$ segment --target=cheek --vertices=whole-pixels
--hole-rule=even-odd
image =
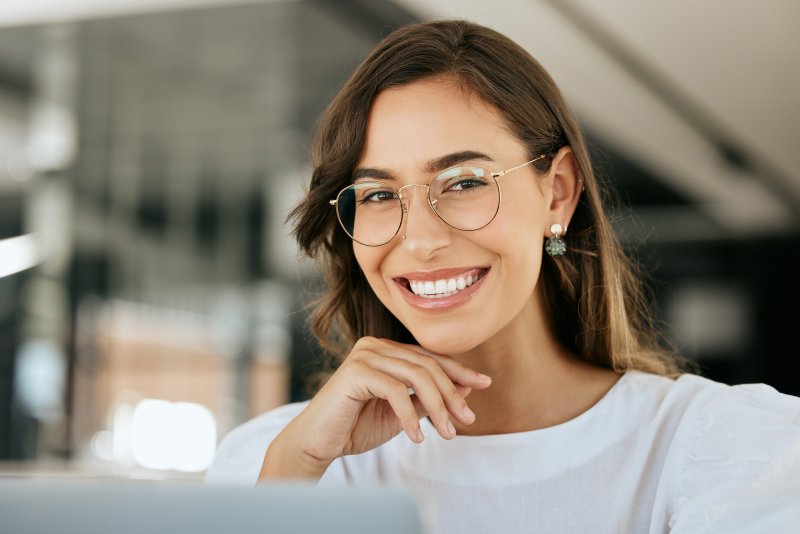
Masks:
[[[380,269],[385,255],[384,247],[364,247],[359,245],[354,247],[354,254],[357,262],[368,282],[376,294],[380,297],[385,290],[385,285],[382,280]]]
[[[520,206],[514,205],[498,216],[487,229],[491,235],[483,239],[489,247],[492,242],[493,248],[502,249],[498,251],[505,255],[513,256],[523,251],[529,251],[543,247],[545,220],[539,205]]]
[[[523,236],[518,233],[516,242],[514,247],[501,254],[503,258],[502,267],[505,272],[501,273],[508,284],[509,290],[526,296],[535,287],[541,268],[541,263],[543,259],[539,241],[531,236]]]
[[[502,270],[501,274],[504,284],[504,289],[518,295],[526,295],[533,289],[537,282],[541,268],[544,252],[544,236],[540,229],[540,222],[530,215],[522,215],[515,220],[511,218],[504,220],[490,233],[483,236],[483,247],[493,251],[501,260],[500,265]]]
[[[374,266],[376,262],[374,257],[375,253],[368,248],[359,246],[354,243],[353,250],[356,261],[363,273],[369,278],[369,273],[375,270]]]

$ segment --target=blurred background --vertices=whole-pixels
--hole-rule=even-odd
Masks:
[[[308,397],[305,386],[319,352],[308,336],[304,306],[320,284],[313,266],[299,258],[283,221],[309,181],[309,140],[319,113],[370,48],[399,24],[434,18],[466,18],[497,29],[527,48],[554,76],[588,132],[599,170],[623,202],[615,217],[621,236],[650,272],[659,318],[681,352],[697,361],[704,376],[730,383],[766,382],[789,394],[800,395],[800,377],[796,374],[800,249],[800,32],[800,3],[771,0],[769,6],[744,0],[675,1],[666,3],[576,0],[421,1],[26,0],[0,2],[0,473],[38,472],[120,477],[196,479],[203,475],[219,439],[235,425],[274,406]]]

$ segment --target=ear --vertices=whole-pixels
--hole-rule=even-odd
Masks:
[[[553,159],[548,177],[551,196],[549,210],[549,218],[546,229],[546,235],[551,236],[550,226],[555,223],[560,224],[564,230],[562,234],[567,233],[570,221],[578,204],[583,188],[583,179],[574,153],[569,145],[561,148]]]

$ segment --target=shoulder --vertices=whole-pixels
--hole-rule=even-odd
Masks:
[[[266,450],[269,444],[286,426],[293,419],[305,408],[308,402],[288,404],[274,409],[254,418],[239,426],[226,435],[219,446],[213,462],[206,474],[205,479],[207,483],[241,484],[253,485],[257,480]]]
[[[766,462],[785,449],[789,439],[800,437],[800,398],[780,393],[773,388],[764,384],[752,384],[729,386],[694,377],[694,381],[712,382],[708,395],[694,408],[687,448],[690,460],[696,462],[715,462],[738,461]],[[800,453],[796,442],[794,451]]]
[[[682,419],[682,426],[714,425],[732,429],[741,428],[740,417],[749,416],[758,419],[765,415],[784,420],[786,424],[800,424],[800,398],[780,393],[770,386],[763,384],[749,384],[733,386],[713,381],[697,375],[685,374],[675,379],[637,371],[630,371],[624,376],[625,382],[621,392],[629,400],[638,399],[638,403],[649,403],[657,410],[670,413]]]
[[[779,531],[800,520],[800,398],[782,394],[763,384],[730,386],[687,374],[676,381],[674,388],[691,392],[685,415],[681,453],[678,459],[676,478],[677,498],[675,513],[669,524],[678,532],[710,529],[729,532],[752,532]]]
[[[620,388],[614,389],[622,389],[624,395],[642,400],[648,400],[657,404],[663,404],[680,405],[687,409],[729,386],[691,374],[684,374],[677,378],[672,378],[640,371],[627,371],[620,381]]]
[[[730,386],[696,376],[687,375],[678,380],[697,392],[689,412],[688,425],[687,448],[690,458],[695,461],[721,461],[747,458],[751,460],[767,460],[783,447],[784,439],[800,431],[800,398],[780,393],[770,386],[763,384],[749,384]]]
[[[614,388],[609,396],[613,398],[618,409],[616,413],[626,421],[637,425],[657,426],[666,438],[678,438],[689,421],[706,406],[709,400],[729,386],[694,375],[686,374],[675,379],[659,375],[638,371],[628,371]]]

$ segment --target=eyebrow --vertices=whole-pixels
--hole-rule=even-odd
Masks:
[[[474,151],[459,151],[442,156],[428,161],[425,166],[425,171],[432,174],[446,169],[464,162],[473,160],[494,161],[491,157],[483,153]],[[353,181],[363,178],[369,178],[390,181],[395,179],[390,170],[378,168],[364,167],[355,169],[352,176]]]

